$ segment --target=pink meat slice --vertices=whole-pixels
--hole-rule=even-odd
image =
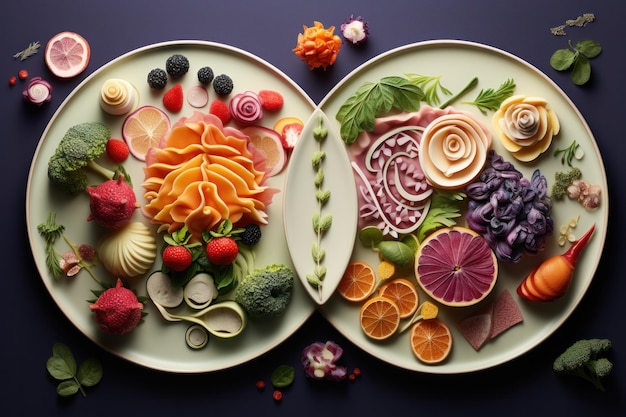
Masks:
[[[490,311],[486,313],[475,314],[460,321],[456,324],[458,329],[472,347],[477,351],[480,349],[489,338],[492,325],[492,319],[491,308]]]
[[[488,338],[492,339],[517,324],[523,322],[523,317],[518,305],[508,290],[504,290],[494,302],[493,307],[491,332]]]

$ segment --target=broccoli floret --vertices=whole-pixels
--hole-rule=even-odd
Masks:
[[[551,197],[557,200],[561,200],[565,196],[567,192],[567,188],[572,184],[574,180],[580,179],[582,177],[582,173],[580,169],[576,167],[574,167],[566,172],[556,172],[555,177],[555,181],[552,187],[551,193]]]
[[[120,173],[125,173],[124,179],[129,183],[129,177],[121,167],[114,171],[107,169],[94,161],[106,152],[106,144],[111,135],[109,128],[100,122],[86,122],[70,127],[61,140],[54,153],[48,161],[48,176],[50,180],[59,185],[67,192],[75,194],[85,190],[88,184],[87,167],[107,179],[117,178]]]
[[[255,319],[266,320],[276,318],[284,313],[291,299],[294,282],[294,273],[290,268],[282,264],[273,264],[265,267],[256,269],[242,280],[235,290],[234,296],[234,300],[242,306],[251,319]]]
[[[554,360],[553,367],[554,371],[560,374],[566,374],[578,376],[590,382],[599,390],[604,391],[605,389],[600,378],[610,375],[613,365],[608,359],[600,356],[611,348],[611,342],[607,339],[584,339],[576,342]]]

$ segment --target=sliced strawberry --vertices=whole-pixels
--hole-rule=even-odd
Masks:
[[[303,125],[299,123],[293,123],[286,125],[283,129],[281,133],[281,141],[284,148],[288,150],[293,149],[300,136],[303,129]]]
[[[127,144],[123,140],[115,139],[108,139],[106,146],[106,153],[109,159],[113,162],[118,164],[124,162],[127,158],[129,154],[129,148]]]
[[[263,109],[269,112],[275,112],[279,110],[283,107],[284,101],[283,96],[279,92],[272,90],[262,90],[258,92],[259,98],[262,105]]]
[[[228,104],[223,101],[219,100],[212,100],[209,110],[209,113],[214,115],[218,117],[222,122],[225,125],[231,121],[231,115],[230,110]]]
[[[182,109],[184,101],[184,97],[182,85],[178,84],[171,88],[164,94],[163,99],[163,104],[166,109],[174,113],[178,112]]]

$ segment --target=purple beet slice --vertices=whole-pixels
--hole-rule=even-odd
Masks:
[[[496,283],[498,272],[498,266],[496,256],[484,238],[472,230],[461,226],[438,229],[427,237],[421,244],[416,254],[415,261],[415,273],[417,281],[423,290],[435,300],[445,305],[457,307],[474,305],[485,298],[491,291]]]

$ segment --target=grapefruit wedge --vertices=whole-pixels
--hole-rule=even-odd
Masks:
[[[45,49],[45,61],[48,67],[53,74],[61,78],[70,78],[79,74],[85,70],[90,60],[90,47],[87,41],[80,35],[76,33],[67,31],[59,33],[51,38],[48,42]]]

